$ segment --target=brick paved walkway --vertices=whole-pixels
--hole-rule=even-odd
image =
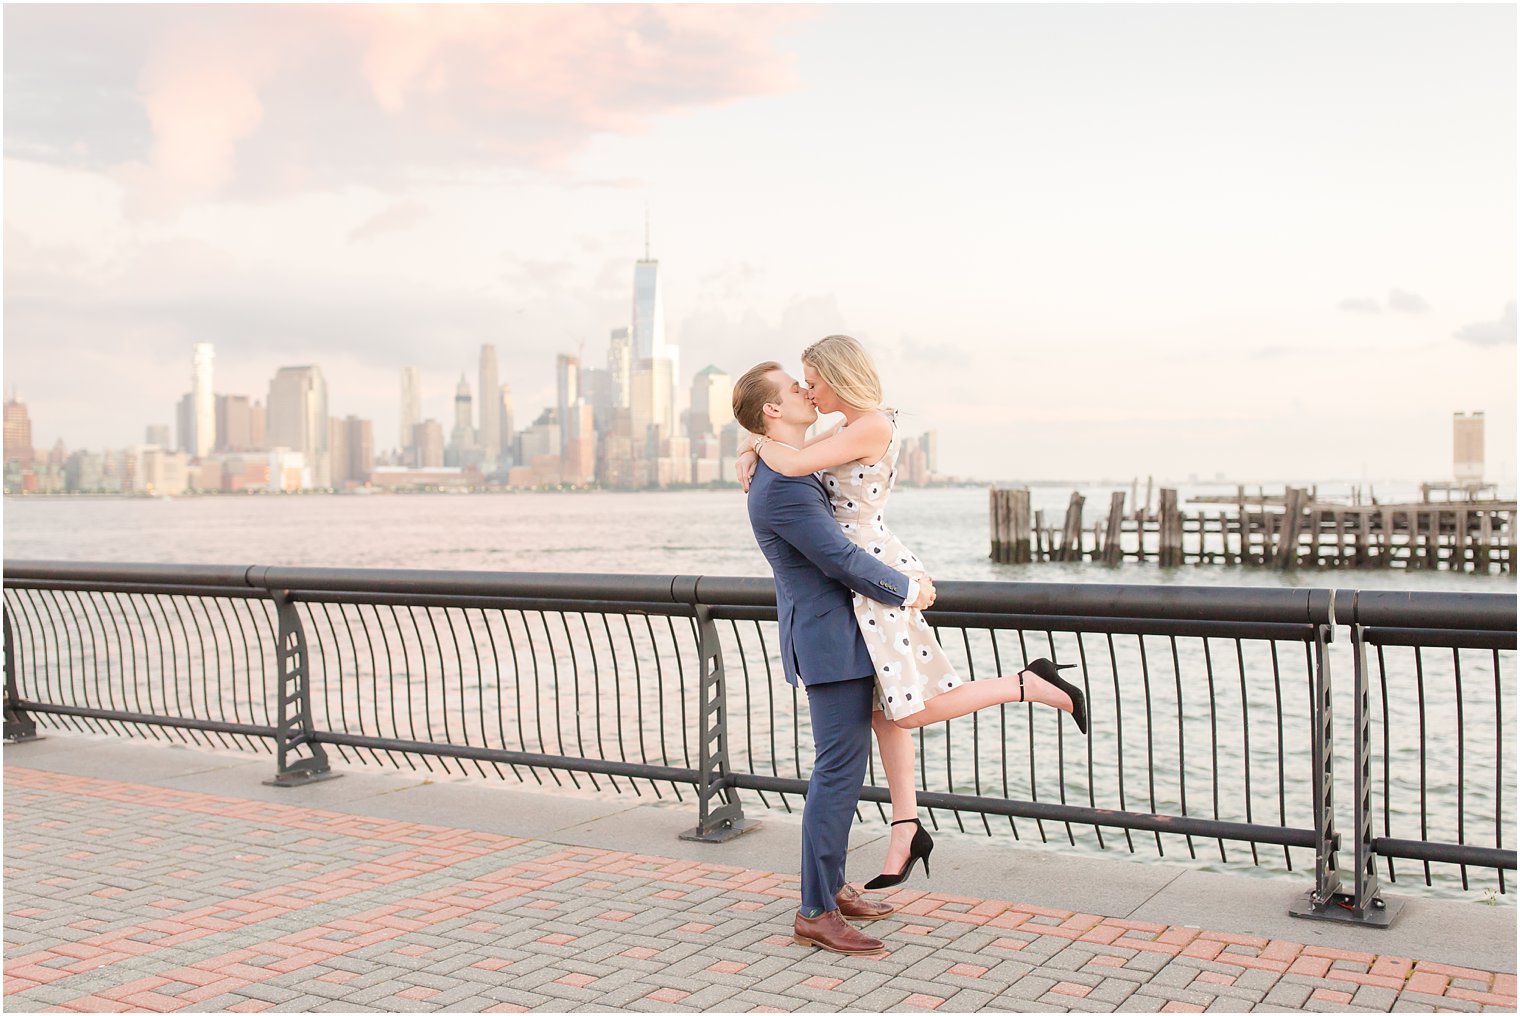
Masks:
[[[919,891],[897,891],[902,916],[870,926],[887,940],[891,954],[881,958],[838,957],[794,946],[788,933],[796,898],[795,876],[409,823],[10,766],[5,767],[5,1005],[11,1011],[432,1011],[612,1010],[865,1011],[1212,1011],[1281,1010],[1515,1011],[1516,977],[1424,961]]]

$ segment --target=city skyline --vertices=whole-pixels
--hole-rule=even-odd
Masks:
[[[525,422],[556,400],[555,355],[600,348],[628,308],[628,267],[646,249],[645,208],[667,281],[662,316],[681,363],[674,390],[708,362],[735,374],[763,358],[787,364],[823,333],[856,334],[877,356],[889,401],[941,435],[947,473],[988,478],[1224,474],[1248,480],[1446,476],[1452,411],[1485,411],[1491,476],[1514,481],[1515,10],[1504,7],[748,7],[6,9],[6,377],[28,400],[40,443],[114,444],[118,417],[167,424],[184,389],[183,349],[214,343],[219,391],[255,394],[280,365],[321,363],[335,409],[375,420],[380,444],[390,445],[398,369],[422,364],[423,416],[449,422],[452,386],[490,343]]]

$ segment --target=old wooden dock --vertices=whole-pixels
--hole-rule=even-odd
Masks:
[[[1095,561],[1118,565],[1127,559],[1153,561],[1162,565],[1215,564],[1278,568],[1424,568],[1486,573],[1515,571],[1515,502],[1496,499],[1388,504],[1349,504],[1318,500],[1311,489],[1287,487],[1281,495],[1208,499],[1219,504],[1217,511],[1199,502],[1183,511],[1176,489],[1162,488],[1156,507],[1127,510],[1123,490],[1112,491],[1106,515],[1088,525],[1084,519],[1085,495],[1073,492],[1063,519],[1047,518],[1045,511],[1032,510],[1028,488],[990,489],[991,558],[996,562]]]

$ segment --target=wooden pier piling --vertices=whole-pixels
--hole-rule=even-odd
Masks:
[[[1281,494],[1248,493],[1243,485],[1234,496],[1195,498],[1193,511],[1183,511],[1176,488],[1161,488],[1154,513],[1143,503],[1126,512],[1126,491],[1111,490],[1107,516],[1083,527],[1084,494],[1073,492],[1060,528],[1047,523],[1045,510],[1033,510],[1028,488],[990,491],[991,559],[999,563],[1100,561],[1109,565],[1154,559],[1167,568],[1189,563],[1275,568],[1421,568],[1514,574],[1516,502],[1499,500],[1379,504],[1358,492],[1351,504],[1318,500],[1315,488],[1285,488]],[[1208,510],[1200,506],[1211,502],[1235,509]]]

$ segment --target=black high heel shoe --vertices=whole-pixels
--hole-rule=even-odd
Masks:
[[[929,858],[934,844],[931,836],[922,826],[917,818],[891,822],[892,826],[910,823],[918,826],[910,845],[910,855],[900,872],[894,874],[882,873],[863,886],[867,890],[872,890],[893,887],[905,881],[911,873],[917,861],[923,859],[926,877],[929,873]]]
[[[1087,716],[1085,695],[1082,691],[1059,676],[1059,671],[1074,668],[1075,664],[1057,665],[1045,658],[1039,658],[1027,664],[1024,669],[1049,682],[1067,694],[1073,703],[1072,717],[1084,737],[1087,733]],[[1021,699],[1023,701],[1024,682],[1022,670],[1019,675]]]

